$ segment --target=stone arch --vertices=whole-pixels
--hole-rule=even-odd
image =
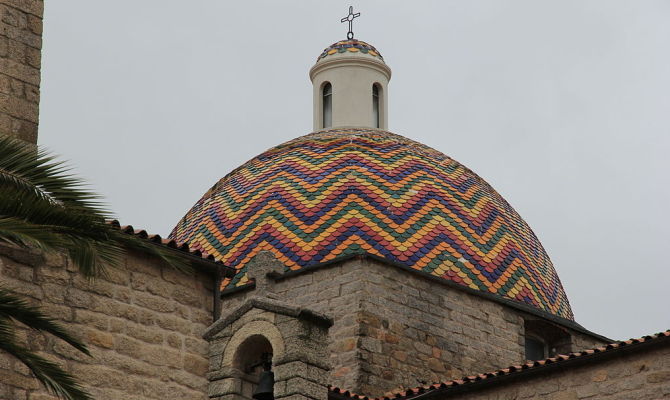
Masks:
[[[210,326],[203,336],[210,344],[210,365],[208,393],[209,398],[232,400],[251,400],[254,393],[262,382],[262,394],[267,396],[274,380],[273,396],[277,399],[296,396],[318,400],[327,400],[328,361],[328,330],[333,323],[332,319],[320,313],[275,300],[257,297],[252,297]],[[287,385],[288,381],[300,376],[310,381],[309,385]]]
[[[273,347],[264,335],[251,335],[244,340],[237,348],[234,355],[232,367],[246,373],[251,372],[252,368],[250,366],[260,361],[265,353],[273,354]]]
[[[270,322],[258,320],[247,323],[234,333],[225,349],[222,360],[222,366],[227,367],[236,367],[235,358],[238,353],[238,351],[245,342],[254,338],[263,337],[271,346],[274,360],[284,355],[285,349],[284,340],[281,333],[277,327]]]

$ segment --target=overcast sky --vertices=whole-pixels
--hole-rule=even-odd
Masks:
[[[362,14],[354,26],[355,36],[376,46],[394,72],[389,90],[389,130],[436,148],[473,169],[501,193],[533,228],[548,252],[562,280],[578,322],[593,331],[619,340],[670,329],[670,310],[668,306],[670,217],[670,0],[533,0],[371,1],[350,2]],[[46,2],[39,142],[70,161],[106,200],[121,222],[165,235],[214,182],[231,170],[270,147],[312,130],[311,85],[307,72],[325,46],[346,37],[346,27],[339,22],[351,4],[343,1],[56,0]]]

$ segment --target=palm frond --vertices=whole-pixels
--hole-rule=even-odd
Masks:
[[[152,243],[148,240],[124,233],[114,228],[114,241],[121,244],[125,248],[132,250],[141,252],[145,254],[153,256],[163,261],[173,268],[184,273],[189,273],[193,271],[191,262],[186,259],[185,257],[174,250],[163,246]]]
[[[88,278],[103,277],[107,277],[106,268],[107,266],[115,267],[121,264],[121,260],[126,250],[119,243],[110,239],[103,241],[93,240],[80,237],[76,235],[71,235],[67,237],[70,242],[66,248],[70,259],[78,268],[81,273]]]
[[[17,321],[32,329],[49,333],[66,342],[78,350],[90,356],[88,349],[83,343],[68,333],[52,319],[48,317],[36,307],[30,305],[24,300],[4,289],[0,287],[0,321],[10,319]]]
[[[31,193],[46,200],[67,205],[77,205],[104,215],[108,214],[100,202],[100,196],[85,189],[84,181],[70,174],[70,168],[63,163],[54,161],[54,157],[41,150],[36,151],[24,142],[7,136],[0,136],[0,188],[17,192]]]
[[[3,350],[16,358],[28,367],[38,380],[44,384],[47,389],[57,396],[67,400],[92,400],[91,396],[76,382],[74,377],[65,371],[55,363],[47,360],[22,346],[17,343],[12,327],[7,321],[0,318],[0,350]]]
[[[105,276],[105,267],[118,265],[124,251],[121,243],[113,240],[113,233],[110,228],[97,226],[86,229],[82,227],[67,227],[63,225],[56,225],[34,224],[22,219],[0,216],[0,240],[22,246],[37,248],[47,252],[60,251],[66,251],[73,263],[77,266],[81,273],[88,277]]]
[[[129,249],[141,251],[159,258],[178,270],[190,271],[190,263],[171,250],[151,243],[131,235],[126,235],[106,223],[110,216],[102,207],[98,196],[84,189],[82,181],[70,175],[69,170],[63,163],[53,161],[54,157],[41,150],[36,151],[21,141],[0,135],[0,239],[25,246],[34,246],[45,250],[64,249],[85,276],[91,277],[103,273],[105,265],[117,265],[123,252],[122,245]]]
[[[110,216],[101,203],[99,196],[87,190],[82,180],[75,177],[64,163],[55,161],[53,156],[15,139],[0,135],[0,241],[47,251],[65,251],[73,262],[86,277],[104,276],[106,267],[119,265],[125,251],[134,250],[157,257],[180,271],[191,271],[190,261],[170,249],[123,232],[105,222]],[[45,359],[18,344],[12,329],[12,322],[19,322],[31,328],[50,333],[66,342],[85,354],[90,354],[85,346],[36,308],[0,287],[0,348],[23,362],[48,389],[58,396],[68,400],[86,400],[91,398],[76,382],[74,378],[56,364]]]
[[[45,229],[41,226],[32,224],[20,219],[0,215],[0,241],[26,247],[34,247],[46,251],[52,251],[62,246],[62,239]]]

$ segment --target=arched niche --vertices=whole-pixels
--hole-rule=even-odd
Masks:
[[[267,321],[258,320],[247,323],[234,333],[227,345],[222,360],[222,367],[232,367],[238,369],[236,358],[240,350],[245,348],[244,344],[250,345],[260,343],[264,340],[270,345],[274,360],[280,357],[284,354],[285,348],[284,341],[281,333],[275,325]]]
[[[328,400],[328,330],[333,324],[332,319],[317,312],[273,299],[257,297],[252,297],[237,307],[232,309],[209,327],[203,336],[209,343],[210,370],[208,374],[208,397],[213,398],[231,400],[250,400],[261,376],[267,390],[274,383],[273,394],[276,399],[298,396],[319,400]],[[312,383],[308,385],[295,385],[296,379],[306,379]],[[271,369],[275,377],[261,373],[264,368]],[[266,353],[272,353],[271,359],[262,355]]]
[[[247,323],[234,333],[227,345],[222,360],[222,367],[232,372],[232,376],[238,389],[238,395],[246,399],[251,399],[259,381],[263,368],[263,363],[267,356],[271,360],[275,360],[284,353],[284,341],[280,332],[275,325],[267,321],[259,320]]]

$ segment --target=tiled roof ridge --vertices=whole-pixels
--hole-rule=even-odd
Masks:
[[[164,246],[190,255],[204,260],[205,261],[212,262],[220,266],[224,266],[224,264],[213,255],[199,250],[190,250],[189,245],[185,242],[179,242],[173,239],[163,238],[158,234],[149,234],[145,229],[136,229],[131,225],[121,225],[117,219],[112,219],[110,220],[106,220],[106,223],[120,230],[124,233],[136,236],[149,241],[157,245]]]
[[[516,365],[490,372],[467,376],[462,378],[436,383],[426,386],[417,387],[398,392],[389,396],[369,397],[356,394],[350,392],[330,385],[328,391],[343,398],[350,398],[360,400],[388,400],[409,399],[430,392],[435,392],[448,390],[465,385],[515,374],[524,371],[539,369],[548,366],[563,363],[569,360],[580,359],[604,353],[612,352],[626,348],[632,345],[638,345],[670,338],[670,329],[656,334],[633,339],[611,343],[604,346],[571,353],[566,355],[559,355],[542,360],[534,361],[530,361],[524,364]]]

